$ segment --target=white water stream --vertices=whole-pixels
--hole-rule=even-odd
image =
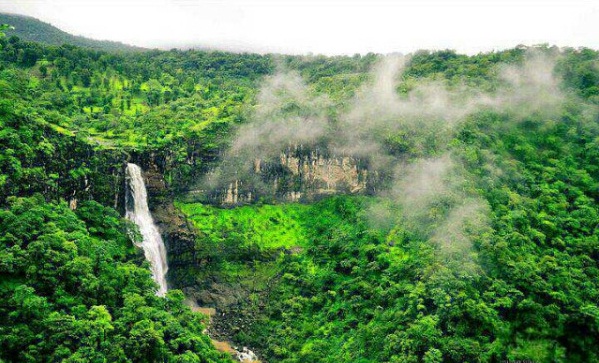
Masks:
[[[139,228],[143,241],[137,246],[143,249],[146,259],[150,262],[153,279],[159,284],[158,296],[164,296],[167,291],[166,275],[168,268],[165,246],[158,229],[154,222],[148,207],[147,196],[147,192],[144,181],[141,168],[135,164],[128,163],[126,170],[127,181],[126,202],[126,218],[134,222]]]

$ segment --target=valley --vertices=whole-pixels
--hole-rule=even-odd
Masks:
[[[264,363],[533,362],[599,362],[599,142],[599,51],[545,45],[466,55],[451,51],[421,51],[406,55],[307,56],[194,50],[89,49],[84,43],[57,45],[4,36],[0,42],[0,362],[260,362]]]

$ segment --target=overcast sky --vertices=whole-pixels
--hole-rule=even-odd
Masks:
[[[71,33],[98,39],[116,40],[135,45],[154,47],[195,45],[266,52],[341,54],[365,53],[370,51],[383,53],[396,52],[406,53],[419,49],[452,49],[469,54],[496,49],[510,48],[520,44],[530,45],[546,43],[562,46],[585,46],[599,49],[599,0],[377,0],[126,0],[0,0],[0,11],[31,15]]]

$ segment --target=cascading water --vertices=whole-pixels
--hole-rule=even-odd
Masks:
[[[139,247],[143,248],[146,259],[150,262],[152,274],[154,279],[159,285],[158,296],[165,296],[167,289],[166,275],[168,268],[165,246],[158,229],[154,222],[148,207],[147,198],[147,193],[142,174],[141,168],[137,164],[128,163],[126,170],[128,185],[126,196],[126,218],[132,221],[139,227],[143,240]]]

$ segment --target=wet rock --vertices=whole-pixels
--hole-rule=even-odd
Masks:
[[[246,347],[244,347],[241,349],[242,350],[237,352],[236,357],[240,362],[253,362],[257,360],[257,356],[250,350]]]

